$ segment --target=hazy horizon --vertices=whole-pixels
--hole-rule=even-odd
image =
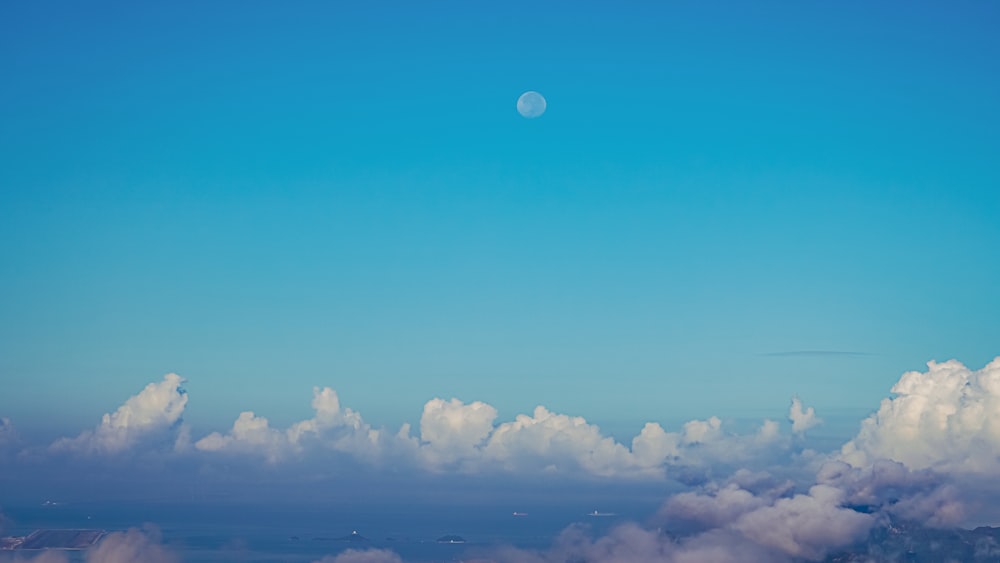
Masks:
[[[1000,401],[1000,5],[977,2],[637,2],[334,2],[86,3],[45,0],[0,5],[0,445],[0,526],[18,538],[28,528],[86,527],[93,516],[110,535],[73,559],[104,563],[255,558],[346,563],[470,557],[526,563],[641,561],[817,561],[862,555],[878,560],[908,533],[942,547],[942,531],[999,523]],[[337,506],[365,515],[365,525],[397,535],[401,515],[426,506],[420,538],[463,521],[480,552],[448,555],[385,541],[354,554],[289,543],[290,530]],[[953,533],[957,558],[991,557],[1000,538]],[[0,558],[59,561],[65,554],[14,550]],[[573,523],[593,510],[618,513],[586,531]],[[228,526],[250,514],[262,515],[260,528]]]

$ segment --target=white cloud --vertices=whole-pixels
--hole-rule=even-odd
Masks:
[[[758,544],[775,548],[789,555],[814,560],[822,559],[831,548],[845,545],[863,538],[874,524],[874,516],[842,507],[845,492],[835,487],[820,484],[810,487],[809,494],[798,494],[790,498],[779,498],[774,503],[743,514],[730,526]]]
[[[324,448],[348,453],[358,457],[371,459],[379,456],[381,431],[373,429],[354,410],[341,408],[337,393],[329,387],[320,388],[314,387],[312,405],[315,412],[314,417],[294,424],[284,431],[272,428],[266,418],[247,411],[241,413],[227,434],[214,432],[195,442],[195,449],[207,452],[223,452],[259,455],[274,463],[303,452],[307,444],[312,443]]]
[[[643,528],[633,523],[626,523],[612,529],[609,533],[596,539],[590,539],[585,528],[578,525],[571,526],[559,534],[551,548],[543,551],[527,550],[510,547],[494,549],[487,560],[503,563],[564,563],[568,561],[585,561],[595,563],[705,563],[781,563],[789,560],[783,554],[751,542],[740,534],[723,530],[715,530],[689,538],[674,539],[660,532]]]
[[[328,387],[314,387],[312,400],[313,416],[284,428],[274,428],[267,418],[249,410],[241,413],[227,432],[212,432],[194,440],[189,427],[179,423],[188,399],[178,375],[168,373],[161,382],[152,383],[111,414],[106,414],[97,429],[55,442],[49,450],[109,454],[126,450],[143,441],[154,441],[182,456],[195,453],[249,455],[276,464],[310,456],[336,455],[377,466],[408,467],[437,472],[486,473],[556,473],[621,478],[666,478],[677,468],[704,468],[716,464],[766,465],[774,461],[776,453],[789,451],[790,440],[775,421],[765,420],[753,434],[737,435],[726,431],[718,417],[688,421],[678,432],[668,432],[656,422],[647,423],[629,443],[621,443],[584,418],[553,412],[542,405],[507,422],[497,422],[497,410],[487,403],[435,398],[425,403],[415,437],[406,423],[395,433],[371,427],[355,410],[342,406],[336,391]]]
[[[661,509],[659,515],[667,522],[670,529],[680,528],[709,529],[721,527],[730,524],[743,514],[750,512],[767,504],[768,499],[760,497],[734,483],[731,483],[708,494],[686,492],[677,494],[669,498]]]
[[[883,399],[878,411],[863,421],[858,435],[842,447],[841,458],[855,467],[870,466],[876,460],[882,458],[898,461],[913,469],[931,468],[945,473],[969,473],[996,474],[1000,469],[1000,356],[978,371],[973,371],[956,360],[941,363],[929,362],[927,372],[906,372],[892,388],[895,397]]]
[[[256,415],[250,411],[243,411],[238,417],[229,433],[224,435],[217,432],[212,433],[194,443],[196,449],[204,451],[230,451],[259,454],[273,462],[281,460],[286,454],[295,449],[284,432],[271,428],[267,419]]]
[[[140,439],[169,428],[179,420],[189,399],[181,387],[184,380],[178,375],[171,373],[164,376],[163,381],[149,384],[137,394],[131,397],[113,413],[103,415],[101,423],[92,431],[85,431],[74,438],[63,438],[52,444],[51,449],[55,451],[72,451],[91,454],[96,453],[108,454],[123,451],[135,445]]]
[[[425,404],[420,421],[421,452],[425,462],[433,468],[438,468],[455,462],[480,457],[479,449],[493,430],[497,412],[495,408],[485,403],[477,401],[467,405],[455,398],[445,401],[436,397]]]
[[[875,517],[846,507],[847,493],[839,487],[828,483],[817,483],[810,488],[807,494],[790,494],[793,482],[776,482],[767,475],[741,471],[721,486],[710,482],[702,492],[683,492],[670,497],[659,511],[658,517],[668,529],[688,534],[720,530],[739,534],[755,544],[793,558],[820,559],[831,549],[849,544],[863,538],[875,522]]]
[[[107,535],[95,546],[87,551],[85,559],[86,563],[179,563],[180,559],[176,555],[165,548],[160,542],[159,532],[153,528],[149,528],[142,530],[132,528],[124,532],[114,532]]]
[[[494,429],[484,449],[487,461],[510,471],[542,471],[581,470],[590,474],[606,476],[628,473],[637,468],[629,450],[612,438],[603,436],[598,426],[587,423],[584,418],[553,413],[539,405],[531,416],[519,415],[512,421],[501,424]]]
[[[411,427],[405,423],[396,435],[369,426],[356,411],[341,406],[335,390],[314,388],[314,417],[282,430],[271,427],[267,419],[248,411],[241,414],[227,434],[214,432],[193,443],[202,452],[225,452],[258,455],[275,464],[314,451],[335,451],[373,464],[390,458],[395,464],[408,463],[433,472],[492,473],[500,472],[585,474],[609,477],[663,477],[671,464],[697,465],[720,459],[735,462],[782,443],[778,424],[765,420],[757,433],[743,437],[724,433],[721,420],[715,417],[687,422],[680,432],[668,433],[657,423],[647,423],[630,448],[603,434],[600,428],[581,417],[555,413],[539,405],[531,415],[519,414],[514,420],[497,424],[495,407],[478,401],[467,404],[458,399],[432,399],[424,405],[417,437],[411,436]]]
[[[803,405],[799,397],[795,396],[792,400],[788,417],[792,424],[793,433],[801,434],[805,431],[822,423],[822,419],[818,418],[813,407],[809,407],[803,410]]]

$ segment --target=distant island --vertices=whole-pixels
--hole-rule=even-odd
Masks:
[[[337,538],[337,540],[341,541],[358,542],[366,542],[371,540],[361,535],[355,530],[348,535]]]
[[[463,537],[456,535],[445,535],[436,539],[437,543],[454,544],[459,544],[467,542]]]
[[[361,535],[355,530],[350,533],[350,534],[334,538],[322,536],[313,538],[314,541],[335,541],[358,542],[367,542],[371,541],[370,539]],[[293,539],[298,539],[298,536],[293,536]]]

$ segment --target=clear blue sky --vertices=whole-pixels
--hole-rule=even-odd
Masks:
[[[1000,352],[1000,8],[992,2],[463,2],[189,2],[149,3],[6,2],[0,11],[0,412],[24,427],[87,425],[168,370],[188,377],[190,423],[215,428],[250,408],[280,424],[307,416],[312,385],[329,385],[376,426],[416,420],[424,401],[435,396],[488,401],[506,418],[540,404],[609,425],[756,411],[783,412],[793,392],[819,409],[875,407],[902,371],[954,357],[977,369]],[[549,110],[537,120],[521,119],[514,107],[525,89],[545,94]]]

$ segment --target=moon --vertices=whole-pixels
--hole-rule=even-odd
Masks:
[[[517,111],[522,116],[530,119],[539,117],[546,111],[546,100],[541,94],[535,91],[526,91],[517,99]]]

